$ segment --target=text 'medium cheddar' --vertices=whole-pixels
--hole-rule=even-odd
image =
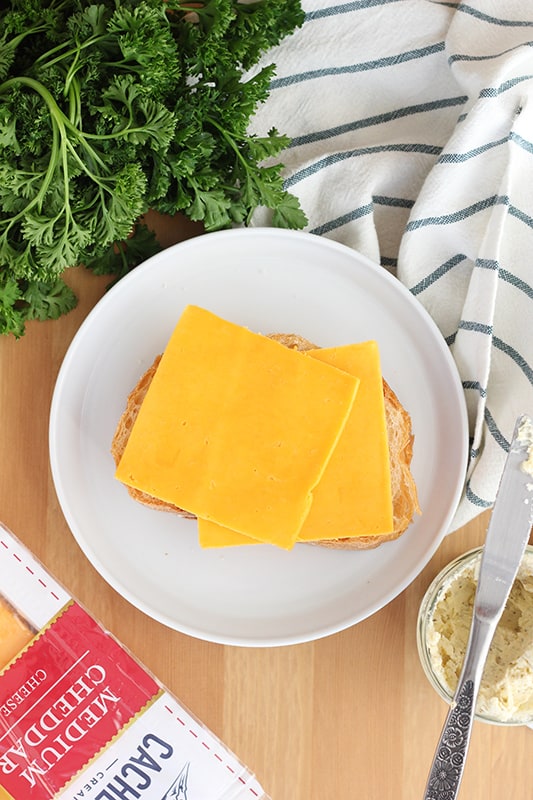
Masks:
[[[133,389],[111,445],[118,477],[138,500],[197,519],[199,542],[204,547],[267,543],[290,550],[298,541],[358,549],[373,546],[402,534],[418,507],[416,488],[410,470],[413,440],[410,419],[381,374],[379,348],[375,340],[317,349],[299,336],[261,335],[191,304],[185,308],[162,355]]]

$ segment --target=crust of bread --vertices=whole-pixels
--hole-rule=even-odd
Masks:
[[[420,513],[416,485],[410,469],[414,438],[412,432],[410,415],[406,411],[389,385],[383,380],[385,408],[390,457],[394,528],[392,533],[321,541],[312,544],[325,547],[339,549],[372,549],[386,542],[399,538],[405,531],[411,522],[415,513]],[[128,396],[126,407],[118,423],[111,445],[111,453],[117,466],[121,458],[132,428],[147,391],[161,359],[159,354],[147,371],[144,373]],[[151,508],[175,513],[187,519],[195,519],[194,515],[185,510],[131,487],[126,488],[133,499]],[[314,344],[297,334],[276,333],[267,335],[287,347],[301,351],[318,348]]]

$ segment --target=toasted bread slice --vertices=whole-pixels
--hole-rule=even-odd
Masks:
[[[407,529],[415,513],[420,513],[416,485],[410,470],[412,455],[413,438],[410,417],[384,379],[383,384],[390,457],[394,528],[392,533],[321,541],[313,544],[326,547],[340,549],[369,549],[377,547],[384,542],[396,539]],[[128,397],[126,408],[119,421],[111,445],[111,452],[116,464],[120,461],[134,423],[147,391],[161,359],[159,354],[150,367],[142,376]],[[173,512],[185,518],[194,519],[194,515],[187,511],[150,495],[132,487],[127,487],[130,494],[136,501],[155,509]],[[268,334],[273,339],[288,347],[302,351],[318,347],[297,334],[283,334]]]

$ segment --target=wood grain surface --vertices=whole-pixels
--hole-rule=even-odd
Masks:
[[[254,771],[272,800],[420,800],[446,708],[426,680],[418,660],[415,629],[418,606],[431,579],[450,559],[483,541],[488,519],[487,513],[446,539],[420,576],[395,600],[370,618],[345,631],[312,643],[276,648],[240,648],[203,642],[170,630],[151,619],[122,599],[93,569],[71,535],[58,504],[50,474],[48,454],[48,416],[54,384],[63,357],[82,320],[105,291],[108,281],[79,268],[68,271],[67,279],[81,297],[77,309],[58,321],[30,324],[23,339],[0,338],[0,519],[42,560],[46,567],[184,703]],[[530,800],[533,795],[533,729],[492,726],[476,722],[460,795],[463,800]],[[151,218],[165,245],[199,232],[194,226]]]

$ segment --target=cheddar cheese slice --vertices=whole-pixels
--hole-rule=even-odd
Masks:
[[[33,632],[4,601],[0,600],[0,669],[6,666],[24,647],[33,638]]]
[[[298,537],[299,541],[313,541],[389,533],[393,528],[390,464],[379,348],[375,340],[357,344],[308,351],[308,355],[344,370],[360,378],[358,393],[343,432],[318,484],[313,491],[313,502]],[[198,519],[199,541],[202,547],[218,547],[257,543],[253,538],[217,525],[210,521]]]
[[[236,546],[251,544],[261,544],[259,540],[233,530],[206,519],[199,518],[197,521],[198,529],[198,542],[202,548],[212,548]]]
[[[310,351],[310,355],[358,376],[360,383],[358,394],[342,436],[320,481],[313,493],[312,506],[298,537],[303,541],[311,541],[383,534],[393,531],[393,515],[390,464],[382,376],[378,346],[375,340],[341,347]]]
[[[196,306],[187,306],[172,335],[139,412],[115,475],[119,480],[204,518],[262,541],[289,548],[293,545],[311,506],[312,491],[320,479],[351,411],[359,382],[356,377],[317,359],[311,358]]]

